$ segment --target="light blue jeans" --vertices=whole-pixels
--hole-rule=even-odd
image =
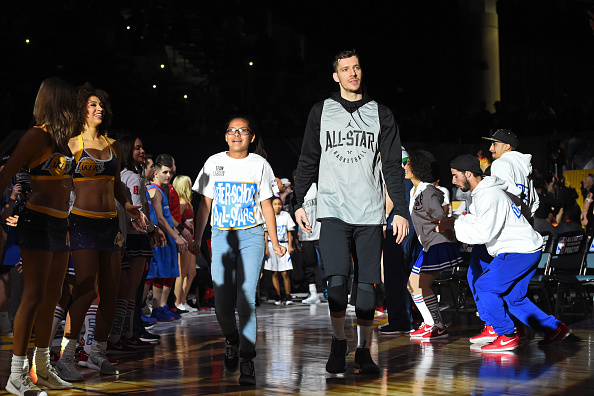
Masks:
[[[223,333],[226,337],[230,337],[237,329],[235,310],[237,309],[239,324],[240,348],[240,357],[250,359],[256,356],[255,348],[257,331],[255,300],[258,282],[265,253],[264,231],[262,226],[256,226],[247,229],[233,230],[226,230],[212,229],[211,240],[212,259],[211,272],[214,287],[216,316]]]

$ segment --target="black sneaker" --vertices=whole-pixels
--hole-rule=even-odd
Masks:
[[[240,362],[240,376],[238,381],[240,385],[256,385],[255,370],[254,364],[252,360],[249,360]]]
[[[410,334],[411,330],[411,329],[406,330],[398,327],[389,323],[386,324],[378,327],[380,333],[386,335],[395,335]]]
[[[371,357],[369,348],[357,348],[356,350],[354,367],[359,373],[364,374],[376,374],[380,372],[379,368],[373,361]]]
[[[152,344],[159,344],[160,342],[160,336],[156,334],[149,333],[149,332],[145,330],[138,334],[138,338],[144,342],[148,342]]]
[[[326,367],[326,371],[329,373],[344,373],[346,370],[346,357],[349,352],[347,340],[339,340],[333,336],[332,339],[331,351]]]
[[[239,337],[236,332],[234,337],[236,340],[235,342],[231,342],[228,337],[226,340],[225,355],[224,362],[225,366],[229,372],[233,373],[233,372],[237,371],[239,364]]]

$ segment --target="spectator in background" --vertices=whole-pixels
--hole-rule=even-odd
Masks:
[[[486,170],[489,169],[491,165],[493,160],[491,152],[487,150],[480,149],[477,153],[477,157],[478,157],[480,162],[480,166],[483,172],[488,172],[488,174],[490,174],[490,170]]]
[[[556,232],[559,234],[575,231],[583,231],[580,218],[581,216],[581,212],[579,206],[571,206],[565,211],[563,213],[561,220],[556,228]]]
[[[594,205],[592,205],[592,201],[594,198],[594,175],[588,174],[583,182],[583,196],[585,197],[584,201],[583,208],[581,215],[581,224],[585,227],[587,232],[591,235],[594,231]]]
[[[175,287],[176,306],[180,311],[197,312],[196,308],[192,307],[187,304],[187,297],[194,278],[196,275],[196,257],[190,251],[186,251],[178,255],[180,275],[176,280]],[[192,204],[192,183],[190,178],[185,175],[178,175],[172,183],[179,197],[180,208],[182,225],[193,233],[194,229],[193,223],[194,215]]]
[[[552,223],[558,224],[556,217],[561,208],[561,202],[555,199],[552,193],[552,182],[547,182],[545,178],[539,175],[534,179],[534,186],[539,198],[540,204],[534,215],[534,229],[540,233],[547,232],[555,236],[557,235],[557,231]]]

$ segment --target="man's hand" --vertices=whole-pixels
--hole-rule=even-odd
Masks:
[[[400,245],[409,232],[409,223],[407,219],[399,215],[395,215],[392,222],[393,230],[393,236],[396,236],[396,243]]]
[[[305,231],[309,233],[312,233],[312,228],[309,221],[306,216],[305,209],[301,208],[300,208],[295,211],[295,217],[297,225],[299,226]],[[407,225],[408,227],[408,222]]]
[[[200,254],[201,245],[200,241],[199,241],[195,239],[195,240],[190,243],[188,247],[188,250],[197,257],[201,255]]]
[[[434,221],[431,223],[436,224],[435,231],[444,233],[447,231],[453,230],[455,218],[453,217],[446,217],[446,218],[439,220]]]

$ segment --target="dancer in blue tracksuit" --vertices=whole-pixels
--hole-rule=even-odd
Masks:
[[[532,218],[539,206],[539,199],[534,189],[533,183],[530,177],[532,172],[531,155],[520,153],[517,149],[519,145],[519,139],[511,130],[499,129],[489,137],[483,137],[483,139],[491,141],[490,151],[494,160],[490,168],[485,171],[487,175],[495,176],[505,183],[504,190],[510,199],[518,206],[526,219],[532,224]],[[476,293],[475,288],[475,282],[482,273],[488,266],[492,259],[484,245],[473,245],[467,277],[471,291],[474,297]],[[486,322],[483,330],[477,335],[470,338],[470,343],[479,343],[490,342],[496,339],[498,335],[479,309],[479,315]],[[515,319],[517,333],[521,338],[525,333],[522,325]]]
[[[571,333],[570,329],[554,317],[545,313],[532,303],[527,296],[528,285],[537,267],[541,254],[542,238],[531,226],[521,212],[520,208],[505,193],[506,183],[496,177],[482,176],[478,158],[468,155],[460,155],[451,162],[452,183],[465,191],[472,191],[472,201],[468,214],[455,220],[448,218],[437,222],[436,231],[442,232],[454,228],[458,240],[471,244],[484,244],[492,260],[476,281],[476,301],[482,313],[498,335],[494,341],[481,347],[481,352],[494,352],[514,350],[520,343],[519,337],[516,333],[510,314],[525,324],[546,334],[538,345],[548,345],[562,340]]]

